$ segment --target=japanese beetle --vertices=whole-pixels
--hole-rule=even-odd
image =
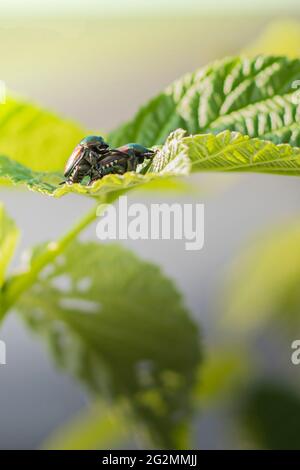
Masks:
[[[64,175],[66,179],[65,183],[80,183],[85,176],[89,176],[93,179],[97,163],[104,155],[108,153],[109,149],[108,145],[101,136],[87,136],[76,146],[68,160],[65,168]]]
[[[155,152],[139,144],[135,143],[130,143],[123,146],[119,147],[115,149],[111,149],[108,154],[103,157],[99,162],[99,174],[95,179],[101,178],[107,174],[113,173],[118,174],[123,174],[129,171],[136,171],[138,164],[143,163],[145,159],[152,159],[155,153]]]
[[[77,183],[82,181],[84,177],[90,176],[90,184],[108,174],[123,174],[129,171],[136,171],[137,165],[143,163],[145,158],[152,159],[155,153],[151,150],[139,144],[134,143],[130,143],[115,149],[110,149],[108,145],[104,141],[102,137],[92,136],[88,136],[81,141],[75,148],[70,157],[67,163],[65,170],[66,183]]]

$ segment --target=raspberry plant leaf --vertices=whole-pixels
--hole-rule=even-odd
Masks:
[[[127,190],[152,183],[156,183],[164,187],[164,181],[170,181],[170,177],[181,176],[196,172],[219,171],[225,172],[230,171],[285,174],[286,175],[300,175],[300,148],[291,146],[287,144],[276,144],[272,142],[249,137],[236,132],[224,131],[216,135],[212,134],[202,134],[190,136],[186,136],[183,130],[179,129],[171,134],[163,146],[159,147],[156,155],[146,174],[129,172],[122,175],[109,175],[97,181],[91,186],[80,184],[60,185],[63,176],[56,173],[45,173],[33,171],[26,167],[5,157],[0,157],[0,177],[6,178],[13,183],[26,185],[29,189],[56,197],[60,197],[66,194],[74,193],[96,197],[102,197],[110,193]]]
[[[178,447],[189,417],[191,395],[201,357],[198,329],[189,316],[176,289],[170,280],[166,278],[156,266],[138,259],[133,254],[117,245],[72,242],[64,253],[47,266],[33,286],[25,292],[15,306],[34,331],[46,338],[58,364],[84,382],[92,392],[118,402],[125,397],[133,418],[149,432],[156,444],[169,448]],[[45,247],[40,247],[33,251],[33,261]]]
[[[252,59],[241,57],[229,58],[215,62],[207,67],[185,76],[177,81],[143,107],[131,121],[112,132],[109,138],[112,145],[117,146],[125,142],[132,142],[136,141],[146,146],[150,146],[164,143],[170,132],[180,127],[184,129],[190,134],[207,133],[211,132],[215,134],[226,129],[240,132],[251,137],[258,137],[278,143],[288,143],[294,146],[300,146],[299,106],[300,102],[299,93],[293,84],[300,76],[300,59],[289,59],[285,57],[269,56],[259,56]]]
[[[230,58],[215,63],[186,76],[176,82],[140,110],[133,120],[110,134],[108,141],[114,147],[134,140],[148,147],[165,144],[146,174],[130,173],[123,176],[109,175],[89,187],[79,184],[59,186],[64,165],[74,146],[83,135],[83,131],[77,126],[30,105],[11,101],[0,109],[0,125],[2,120],[0,143],[0,176],[5,181],[24,184],[30,189],[57,197],[72,192],[98,197],[114,191],[129,189],[159,179],[163,170],[164,176],[182,175],[194,171],[247,171],[286,174],[299,174],[300,127],[299,122],[300,105],[299,92],[294,85],[300,74],[300,60],[269,56],[260,56],[254,59]],[[175,140],[173,131],[181,127],[186,132],[186,136],[177,132]],[[161,188],[165,182],[160,180]]]

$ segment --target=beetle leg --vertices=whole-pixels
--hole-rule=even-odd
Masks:
[[[129,171],[124,168],[124,167],[120,165],[116,165],[115,167],[114,165],[113,173],[122,175],[127,171]]]
[[[90,182],[89,180],[88,186],[90,186],[96,181],[102,178],[103,176],[103,174],[98,170],[94,168],[92,168],[90,172]]]
[[[90,166],[90,164],[86,162],[81,162],[81,164],[76,167],[70,176],[69,181],[72,183],[80,183],[83,179],[85,176],[89,174]]]
[[[130,156],[127,161],[127,171],[136,171],[136,170],[138,163],[142,163],[141,161],[137,161],[139,160],[134,156]]]
[[[92,150],[88,150],[90,151],[87,151],[84,157],[84,158],[92,167],[96,166],[97,163],[99,159],[99,155],[95,152]]]

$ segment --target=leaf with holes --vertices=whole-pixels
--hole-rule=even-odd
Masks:
[[[186,426],[189,417],[191,393],[200,357],[200,349],[197,328],[186,312],[176,288],[154,265],[138,260],[134,255],[122,248],[114,245],[101,245],[93,243],[81,244],[77,241],[69,247],[62,257],[57,258],[54,264],[48,266],[32,289],[24,294],[16,306],[34,330],[46,337],[59,364],[82,380],[95,392],[117,400],[125,397],[139,423],[144,425],[157,445],[169,448],[179,446],[179,438]]]
[[[0,288],[4,281],[6,270],[11,259],[14,253],[19,236],[19,232],[15,224],[12,220],[6,213],[3,205],[0,203]]]

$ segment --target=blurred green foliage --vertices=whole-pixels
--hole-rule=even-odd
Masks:
[[[262,449],[270,449],[277,450],[290,449],[294,450],[300,448],[300,394],[287,385],[274,382],[262,382],[256,384],[253,388],[246,392],[242,400],[239,418],[241,425],[253,444]]]
[[[43,447],[47,449],[66,450],[87,450],[100,448],[112,448],[112,444],[116,446],[120,446],[129,439],[133,439],[133,433],[134,425],[128,419],[126,420],[122,409],[110,406],[106,403],[98,399],[96,402],[86,408],[62,427],[54,431],[45,442]]]
[[[33,104],[15,97],[6,99],[5,106],[0,106],[0,124],[1,128],[0,139],[0,144],[1,154],[11,157],[14,160],[29,166],[31,170],[40,171],[62,171],[66,161],[75,146],[84,136],[88,132],[84,128],[73,122],[62,118]]]
[[[201,357],[198,331],[182,304],[181,298],[172,283],[155,266],[139,260],[131,253],[116,245],[102,245],[95,243],[82,244],[74,241],[59,258],[49,264],[33,287],[23,294],[16,307],[34,331],[45,337],[59,365],[83,381],[95,395],[99,394],[110,400],[127,403],[139,423],[145,427],[145,434],[150,433],[153,442],[158,446],[174,448],[181,446],[182,433],[191,411],[191,394],[198,365]]]
[[[195,390],[195,398],[201,408],[212,407],[225,401],[230,401],[248,381],[251,373],[251,361],[246,352],[232,346],[229,347],[217,348],[212,350],[206,354],[205,359],[199,370],[199,376]]]

